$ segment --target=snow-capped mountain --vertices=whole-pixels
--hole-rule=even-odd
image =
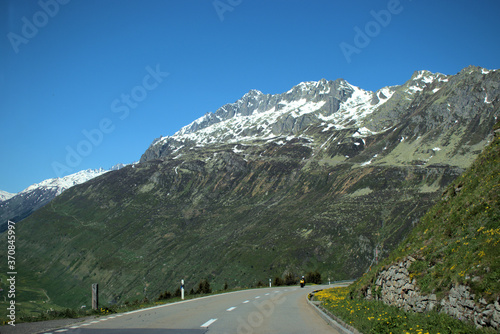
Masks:
[[[4,231],[7,220],[11,220],[17,222],[25,218],[38,209],[48,203],[54,198],[59,195],[64,191],[71,187],[83,183],[109,171],[101,169],[91,169],[85,170],[60,178],[56,178],[48,179],[36,184],[30,186],[19,193],[0,203],[0,232]]]
[[[13,194],[5,191],[0,190],[0,202],[7,200],[11,198],[17,194]]]
[[[252,141],[256,139],[270,139],[284,135],[297,134],[312,123],[324,123],[326,127],[333,123],[336,128],[351,126],[362,125],[362,120],[376,109],[388,101],[394,92],[394,88],[387,87],[375,92],[366,91],[350,84],[344,80],[328,81],[324,79],[317,82],[303,82],[283,94],[271,95],[266,95],[257,90],[252,90],[235,103],[227,104],[220,108],[214,113],[208,113],[183,128],[172,136],[159,138],[152,144],[157,147],[168,143],[175,147],[177,143],[191,143],[197,146],[201,146],[217,142],[223,143]]]
[[[54,178],[48,179],[36,184],[30,186],[17,195],[23,195],[28,197],[32,195],[33,191],[40,189],[44,189],[47,191],[52,191],[57,195],[61,194],[65,190],[75,185],[83,183],[108,171],[102,168],[98,169],[91,169],[80,171],[76,173],[60,178]]]
[[[175,135],[155,139],[151,145],[141,158],[141,162],[169,156],[174,157],[189,149],[195,149],[209,145],[226,144],[237,144],[246,145],[258,141],[284,142],[300,136],[312,142],[324,139],[310,134],[312,130],[323,132],[350,130],[352,138],[363,138],[393,130],[402,120],[406,119],[419,103],[432,98],[438,102],[454,94],[453,87],[461,81],[477,76],[476,80],[496,72],[477,67],[470,66],[456,75],[447,75],[425,71],[416,71],[407,82],[399,86],[384,87],[374,92],[365,90],[349,83],[343,79],[332,81],[302,82],[283,94],[269,95],[256,90],[251,90],[236,102],[224,105],[213,113],[208,113],[178,131]],[[445,118],[445,122],[454,122],[460,115],[461,102],[451,108],[446,104],[436,105],[436,118]],[[490,102],[498,98],[499,91],[493,87],[483,87],[482,101]],[[443,126],[439,124],[428,124],[432,126]]]

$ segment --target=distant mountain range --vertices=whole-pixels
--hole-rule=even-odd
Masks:
[[[374,261],[376,252],[383,258],[399,244],[440,196],[445,187],[464,171],[493,138],[492,129],[500,114],[500,71],[471,66],[454,75],[417,71],[403,85],[380,88],[377,92],[366,91],[343,80],[304,82],[282,94],[268,95],[253,89],[237,101],[205,115],[172,135],[155,139],[137,164],[104,174],[69,189],[16,227],[23,236],[17,244],[23,252],[19,265],[33,281],[30,286],[47,292],[53,302],[65,306],[88,304],[88,286],[98,281],[103,302],[117,303],[147,297],[151,299],[167,289],[174,291],[180,279],[185,279],[188,290],[202,278],[210,281],[213,288],[247,286],[279,276],[317,270],[326,278],[345,279],[361,276]]]
[[[91,179],[101,175],[109,171],[102,169],[91,169],[85,170],[60,178],[56,178],[48,179],[36,184],[30,186],[19,193],[15,194],[11,194],[0,190],[0,233],[5,231],[8,220],[18,222],[27,217],[33,212],[45,205],[64,191],[75,185],[83,183]],[[111,168],[110,170],[116,170],[126,165],[120,164]]]

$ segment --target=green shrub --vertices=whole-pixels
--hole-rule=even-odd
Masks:
[[[305,281],[306,283],[317,284],[321,284],[322,282],[321,274],[317,271],[317,270],[313,272],[308,272],[305,276]]]
[[[208,294],[212,292],[209,282],[205,279],[203,279],[199,282],[198,287],[196,293],[199,294]]]

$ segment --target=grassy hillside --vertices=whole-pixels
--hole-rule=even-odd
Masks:
[[[175,291],[180,279],[185,279],[188,289],[204,278],[208,279],[214,288],[248,286],[288,273],[298,275],[317,270],[326,278],[345,279],[359,276],[371,262],[376,244],[383,244],[384,249],[392,249],[409,230],[421,213],[433,204],[438,194],[421,190],[447,183],[457,176],[455,168],[381,167],[352,168],[348,165],[321,165],[286,156],[288,150],[297,154],[293,147],[282,146],[281,153],[247,162],[228,150],[215,152],[220,158],[211,160],[197,159],[151,161],[110,173],[68,190],[49,205],[18,225],[19,276],[29,277],[45,290],[53,302],[66,307],[89,305],[91,283],[100,283],[103,304],[157,297],[164,290]]]
[[[497,131],[495,138],[478,157],[470,168],[446,188],[439,202],[428,211],[411,233],[385,261],[361,279],[350,289],[357,294],[372,283],[378,271],[388,264],[409,255],[417,259],[410,268],[411,277],[415,277],[423,293],[436,293],[439,299],[448,293],[453,284],[469,285],[478,300],[482,297],[489,302],[497,299],[500,295],[500,138]],[[500,130],[500,123],[496,123],[495,130]]]

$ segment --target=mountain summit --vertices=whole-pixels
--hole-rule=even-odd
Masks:
[[[469,72],[459,73],[456,77],[425,71],[415,72],[408,82],[400,86],[384,87],[375,92],[367,91],[352,85],[342,79],[332,81],[322,80],[315,82],[303,82],[283,94],[269,95],[256,90],[251,90],[236,102],[224,105],[213,113],[208,113],[183,128],[172,136],[157,138],[141,158],[142,162],[152,159],[181,154],[183,150],[215,144],[250,144],[256,141],[272,141],[277,142],[301,136],[312,140],[311,130],[326,132],[349,129],[354,130],[353,138],[363,138],[392,130],[410,109],[411,105],[423,98],[442,97],[447,93],[447,87],[451,87],[458,81],[471,74],[484,75],[490,72],[484,69],[471,67]],[[482,99],[489,102],[497,97],[498,91],[492,91],[489,97],[483,96]],[[452,114],[454,110],[445,110],[445,114]],[[435,113],[443,113],[442,106]]]

